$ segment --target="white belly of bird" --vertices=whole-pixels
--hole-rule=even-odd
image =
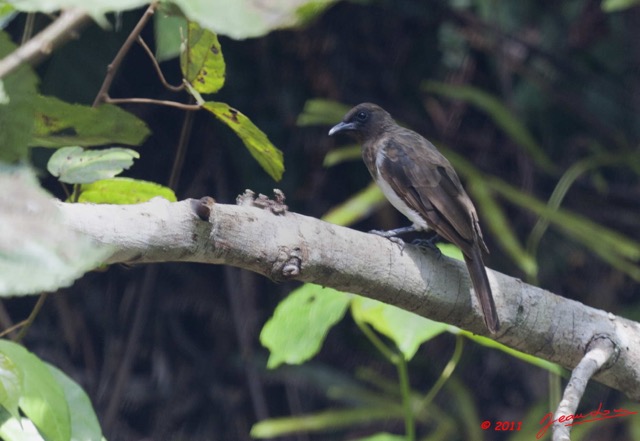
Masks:
[[[387,182],[380,178],[380,173],[378,173],[378,178],[376,182],[389,202],[412,222],[415,228],[421,230],[426,231],[430,229],[426,221],[422,218],[418,212],[410,208],[397,194]]]

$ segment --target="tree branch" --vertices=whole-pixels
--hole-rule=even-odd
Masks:
[[[100,205],[57,203],[69,227],[93,238],[96,242],[114,246],[114,251],[106,263],[142,263],[174,261],[232,265],[262,274],[275,281],[294,280],[310,282],[361,295],[389,303],[427,318],[452,324],[488,337],[479,306],[471,290],[467,272],[462,262],[420,251],[411,245],[402,250],[389,240],[286,211],[278,203],[261,204],[269,209],[258,209],[245,199],[240,206],[211,203],[191,199],[173,203],[157,198],[149,202],[135,205]],[[605,336],[617,347],[620,356],[593,378],[608,386],[620,390],[633,399],[640,399],[640,353],[630,350],[640,343],[640,324],[559,296],[500,273],[487,270],[503,327],[495,339],[506,345],[572,369],[577,366],[594,335]]]
[[[33,64],[50,54],[53,50],[76,36],[75,32],[90,22],[91,18],[84,12],[79,9],[70,9],[63,12],[57,19],[41,32],[11,53],[4,58],[0,60],[0,79],[10,74],[22,64],[28,62]]]

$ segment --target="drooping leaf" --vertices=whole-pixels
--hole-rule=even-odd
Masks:
[[[439,94],[454,99],[462,100],[470,103],[488,114],[499,127],[515,142],[522,147],[537,164],[544,170],[549,171],[553,171],[556,167],[544,151],[524,124],[503,104],[495,97],[484,91],[472,86],[464,85],[455,85],[433,81],[424,81],[421,87],[426,92]]]
[[[174,192],[170,188],[151,182],[127,178],[118,177],[81,185],[78,202],[83,203],[110,204],[133,204],[145,202],[155,197],[162,197],[174,203],[177,199]]]
[[[361,438],[357,438],[353,441],[407,441],[406,437],[398,435],[385,432],[381,432],[373,435]]]
[[[225,77],[225,64],[220,44],[216,34],[206,29],[201,28],[196,22],[189,22],[188,26],[186,46],[180,55],[180,63],[182,72],[185,79],[200,93],[215,93],[224,85]]]
[[[155,55],[157,60],[161,62],[169,60],[179,56],[181,51],[182,40],[182,36],[186,34],[188,24],[186,18],[178,11],[174,11],[175,7],[171,4],[161,3],[159,8],[154,17]]]
[[[640,0],[604,0],[601,4],[602,10],[609,13],[616,12],[636,6],[640,4]]]
[[[26,157],[28,149],[27,149],[34,123],[36,88],[38,80],[30,66],[24,64],[11,74],[0,80],[2,92],[0,99],[0,160],[10,162]],[[10,40],[6,33],[0,31],[0,59],[17,48]]]
[[[349,106],[334,101],[322,99],[308,99],[305,103],[302,113],[297,117],[297,126],[330,125],[338,123],[349,110]]]
[[[0,297],[38,293],[44,291],[54,291],[59,288],[71,285],[73,281],[88,271],[99,266],[110,251],[107,247],[98,246],[88,238],[68,229],[60,212],[54,204],[53,198],[41,189],[32,171],[25,167],[14,167],[0,166],[0,226]]]
[[[333,208],[322,217],[323,220],[337,225],[348,226],[353,224],[369,216],[374,211],[387,202],[382,192],[375,183],[371,183],[367,187],[348,199],[348,200]]]
[[[57,148],[71,145],[84,146],[93,146],[111,144],[140,145],[146,138],[150,132],[145,123],[134,115],[114,105],[108,104],[103,104],[98,107],[93,107],[76,104],[71,104],[50,96],[38,96],[36,100],[36,119],[33,136],[29,143],[31,146],[50,147]]]
[[[389,400],[389,404],[384,407],[364,407],[352,409],[333,410],[298,416],[274,418],[261,421],[253,425],[250,434],[252,438],[272,438],[289,435],[301,432],[316,432],[331,431],[343,428],[352,427],[357,424],[366,424],[379,423],[386,420],[400,420],[403,415],[401,407]]]
[[[358,160],[362,159],[361,147],[357,145],[352,145],[330,150],[325,156],[323,163],[323,167],[330,167],[344,162]]]
[[[53,377],[61,387],[64,393],[69,410],[71,421],[71,434],[70,441],[101,441],[102,437],[102,432],[99,422],[89,398],[82,388],[74,381],[61,371],[50,364],[45,363]]]
[[[103,16],[105,13],[115,11],[123,11],[138,8],[148,3],[148,1],[142,0],[94,0],[90,1],[82,0],[7,0],[18,10],[28,12],[38,12],[49,13],[64,9],[75,8],[81,8],[87,13],[95,17]]]
[[[406,360],[410,360],[415,354],[421,344],[433,338],[448,329],[449,325],[433,321],[393,306],[371,299],[357,296],[351,303],[351,309],[354,320],[370,324],[378,331],[392,340],[403,354]]]
[[[261,343],[270,350],[270,354],[267,367],[274,368],[283,363],[294,364],[300,364],[314,356],[320,349],[330,328],[342,318],[350,302],[350,295],[342,292],[312,284],[306,284],[292,292],[278,305],[273,315],[262,329],[260,336]]]
[[[236,39],[242,39],[262,36],[273,30],[304,24],[335,2],[335,0],[272,0],[264,5],[251,0],[236,0],[232,1],[222,0],[195,1],[190,0],[173,0],[185,14],[189,20],[196,22],[202,27],[210,30],[220,35],[224,35]]]
[[[64,392],[47,367],[41,360],[23,347],[15,343],[5,340],[0,340],[0,352],[11,359],[22,372],[23,382],[23,392],[19,404],[21,410],[34,424],[48,441],[70,441],[71,427],[69,410]]]
[[[11,416],[5,409],[0,408],[0,438],[4,441],[47,441],[42,436],[34,424],[28,418]]]
[[[139,158],[139,154],[134,150],[123,148],[112,148],[96,150],[86,150],[77,146],[61,148],[54,153],[49,160],[47,168],[50,173],[60,179],[60,181],[72,184],[85,183],[90,183],[98,180],[111,178],[115,176],[131,166],[134,158]]]
[[[251,154],[268,174],[276,181],[280,180],[284,171],[283,153],[273,145],[262,131],[257,127],[243,114],[237,110],[226,104],[218,102],[206,102],[202,107],[210,112],[236,132],[248,149]]]
[[[19,401],[22,394],[22,372],[9,357],[2,353],[0,353],[0,406],[4,407],[15,419],[20,417],[18,410]]]

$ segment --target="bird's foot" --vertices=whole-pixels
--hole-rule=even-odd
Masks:
[[[387,231],[383,230],[370,230],[369,233],[383,237],[396,244],[399,246],[401,253],[403,252],[406,245],[404,241],[400,238],[396,236],[396,230],[391,230]]]
[[[414,245],[420,249],[424,251],[430,250],[435,252],[438,259],[440,259],[442,255],[441,250],[436,246],[436,242],[437,242],[441,239],[436,235],[429,239],[416,239],[412,241],[412,245]]]

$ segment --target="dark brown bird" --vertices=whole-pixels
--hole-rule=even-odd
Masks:
[[[475,292],[479,300],[487,328],[494,334],[499,330],[500,325],[487,275],[482,258],[482,251],[489,253],[483,239],[476,210],[449,161],[425,138],[413,131],[399,126],[385,110],[375,104],[363,103],[351,109],[340,122],[329,131],[330,136],[344,131],[356,138],[362,145],[363,159],[372,176],[391,204],[413,222],[413,226],[382,233],[387,238],[404,232],[433,230],[439,235],[459,247],[463,254]]]

